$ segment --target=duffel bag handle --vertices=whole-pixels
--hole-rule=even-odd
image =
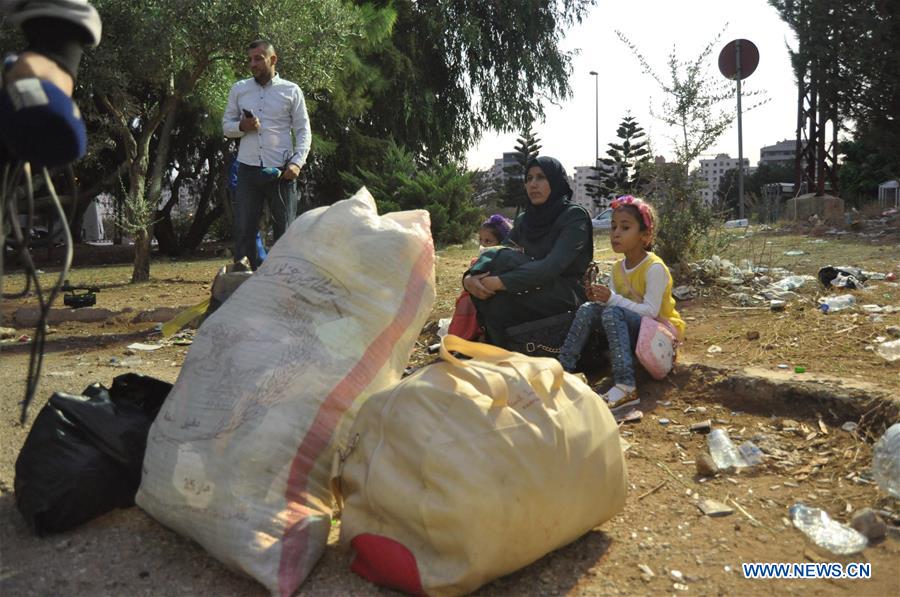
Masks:
[[[496,346],[484,343],[469,341],[455,335],[449,334],[443,338],[440,349],[440,358],[458,367],[468,367],[467,363],[454,356],[451,352],[457,352],[473,358],[494,363],[502,362],[514,357],[517,354]]]
[[[529,379],[515,363],[521,359],[530,357],[488,344],[468,341],[454,335],[448,335],[443,338],[441,345],[440,355],[443,360],[456,366],[464,368],[468,366],[467,362],[459,359],[450,352],[454,351],[476,359],[492,363],[499,363],[508,362],[530,385],[535,379]],[[544,389],[550,395],[555,394],[561,387],[563,380],[563,372],[562,365],[554,359],[545,358],[541,359],[550,362],[549,368],[553,375],[553,380],[550,386]]]

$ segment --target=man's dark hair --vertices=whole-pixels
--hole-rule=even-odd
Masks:
[[[253,49],[261,47],[269,54],[274,54],[275,52],[274,46],[268,41],[263,39],[258,39],[253,41],[248,45],[247,50]]]

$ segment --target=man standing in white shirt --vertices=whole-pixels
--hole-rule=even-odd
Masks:
[[[223,118],[223,133],[228,138],[240,138],[237,182],[234,204],[234,224],[235,262],[246,256],[255,270],[259,264],[256,247],[256,238],[264,200],[268,203],[273,222],[275,241],[281,236],[296,215],[297,203],[296,180],[309,152],[311,140],[311,131],[303,93],[297,85],[281,78],[276,71],[277,55],[273,46],[265,40],[257,40],[248,45],[248,62],[253,77],[235,83],[230,92]]]

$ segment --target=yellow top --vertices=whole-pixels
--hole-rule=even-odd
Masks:
[[[672,295],[673,280],[669,271],[663,260],[652,252],[648,252],[647,257],[642,263],[631,272],[627,274],[627,283],[623,259],[616,262],[612,270],[612,277],[616,291],[632,301],[638,303],[643,303],[646,289],[646,272],[652,265],[657,263],[662,266],[668,278],[660,306],[659,317],[667,319],[678,331],[680,340],[683,336],[686,325],[675,308],[675,301]]]

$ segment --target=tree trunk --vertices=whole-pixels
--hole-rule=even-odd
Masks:
[[[222,177],[224,164],[220,158],[219,149],[222,142],[210,141],[206,146],[206,161],[209,165],[205,179],[203,191],[197,206],[195,215],[188,232],[181,244],[182,253],[190,252],[200,245],[210,226],[219,218],[223,211],[222,201],[219,182]],[[209,209],[214,198],[218,198],[213,208]]]
[[[185,168],[181,170],[171,185],[171,195],[166,204],[156,212],[155,221],[153,228],[153,233],[157,240],[160,253],[168,256],[175,257],[181,254],[181,247],[172,221],[171,214],[173,208],[178,202],[180,195],[180,190],[185,179],[192,173]]]
[[[223,209],[220,203],[212,210],[201,217],[198,215],[194,220],[191,227],[182,244],[182,254],[187,253],[196,249],[202,242],[211,225],[223,214]]]
[[[146,229],[135,232],[134,242],[134,263],[131,281],[132,283],[149,281],[150,277],[150,265],[151,237]]]

